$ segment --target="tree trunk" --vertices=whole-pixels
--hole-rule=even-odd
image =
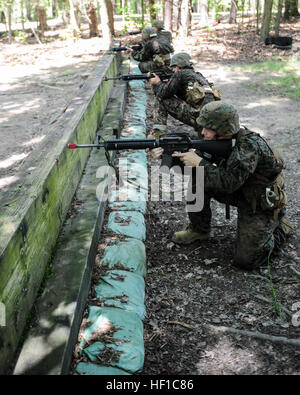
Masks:
[[[144,0],[141,0],[141,8],[142,12],[141,10],[142,18],[142,26],[144,26],[145,16],[145,4]]]
[[[259,32],[259,26],[260,10],[260,0],[256,0],[256,33],[258,36]]]
[[[21,18],[22,30],[25,31],[25,23],[24,8],[24,0],[21,0],[20,4],[21,12]]]
[[[280,26],[280,22],[282,17],[282,6],[283,0],[278,0],[278,8],[275,23],[274,29],[275,33],[275,36],[278,37],[279,35]]]
[[[199,9],[200,15],[200,25],[201,27],[205,27],[208,26],[208,0],[200,0],[200,5]]]
[[[114,26],[114,17],[112,1],[110,0],[106,0],[107,10],[108,10],[109,26],[112,37],[113,36],[115,35]]]
[[[165,7],[165,17],[164,22],[165,20],[165,26],[166,30],[171,31],[172,33],[173,29],[172,21],[173,17],[173,0],[166,0]]]
[[[75,13],[75,9],[74,5],[73,0],[69,0],[70,10],[70,23],[72,27],[73,33],[73,37],[75,38],[79,38],[80,34],[80,30],[78,25],[77,22]]]
[[[107,1],[105,0],[100,0],[101,12],[101,26],[103,38],[105,39],[108,45],[109,45],[112,39],[112,35],[111,30],[109,24],[109,12],[107,6]]]
[[[86,4],[86,9],[88,17],[89,27],[89,37],[95,37],[99,36],[98,25],[97,16],[96,7],[92,1],[90,1],[90,2]]]
[[[12,41],[12,17],[11,19],[12,13],[12,3],[10,2],[8,2],[6,6],[6,15],[5,17],[7,26],[6,24],[6,27],[8,32],[9,42],[10,44]]]
[[[260,36],[262,41],[264,41],[266,37],[268,37],[270,29],[270,25],[272,13],[272,10],[273,0],[265,0],[264,3],[264,9],[262,21],[261,34]]]
[[[236,23],[237,13],[237,0],[235,1],[236,0],[231,0],[231,4],[229,18],[229,24],[234,24]]]
[[[174,5],[173,9],[173,13],[174,23],[176,34],[177,36],[180,26],[181,12],[181,8],[182,0],[173,0],[173,5]]]
[[[52,0],[52,17],[54,18],[58,17],[58,0]]]
[[[31,12],[31,5],[30,0],[25,0],[26,10],[26,17],[28,21],[32,21]]]
[[[152,21],[156,20],[157,18],[157,16],[155,6],[155,0],[148,0],[149,7],[150,19]]]
[[[47,25],[46,10],[44,6],[38,5],[36,7],[36,13],[39,24],[38,23],[38,28],[40,31],[41,37],[44,37],[45,29],[46,31],[48,27]]]
[[[298,0],[290,0],[290,16],[298,16],[300,15],[298,11]]]
[[[191,4],[190,0],[183,0],[182,2],[181,9],[180,26],[179,30],[179,34],[186,37],[187,36],[190,34],[191,28]]]
[[[283,19],[286,21],[288,21],[290,16],[290,4],[291,6],[290,0],[285,0],[285,9]]]

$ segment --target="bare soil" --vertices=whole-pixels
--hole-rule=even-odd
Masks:
[[[215,202],[211,240],[182,247],[170,242],[173,233],[184,228],[187,223],[184,202],[149,202],[147,214],[147,264],[146,293],[147,315],[144,322],[145,334],[145,364],[141,375],[201,375],[205,374],[230,375],[300,375],[300,347],[278,342],[245,335],[245,331],[290,339],[300,339],[299,240],[299,146],[300,140],[299,101],[293,101],[281,91],[267,91],[261,88],[262,75],[236,69],[236,65],[259,62],[275,56],[299,56],[299,20],[283,25],[282,35],[292,35],[295,43],[292,50],[282,51],[260,44],[251,24],[239,31],[237,27],[220,22],[213,35],[206,29],[200,29],[195,20],[191,38],[174,40],[176,52],[184,50],[192,54],[196,70],[200,71],[220,89],[224,100],[231,102],[238,108],[242,123],[254,131],[261,132],[283,156],[286,162],[285,176],[289,201],[288,214],[296,230],[280,253],[273,257],[270,273],[266,267],[252,273],[235,269],[232,264],[233,248],[236,229],[236,210],[231,208],[231,220],[225,220],[224,207]],[[33,44],[9,44],[0,37],[0,46],[2,57],[0,68],[0,122],[1,126],[0,169],[0,189],[13,182],[16,172],[24,167],[31,152],[39,148],[48,129],[64,110],[93,69],[105,47],[102,38],[82,39],[75,43],[71,41],[53,41],[43,45]],[[150,131],[153,123],[152,112],[154,99],[150,87],[146,84],[148,96],[147,125]],[[169,130],[193,132],[191,128],[169,117]],[[220,327],[241,331],[237,334],[220,332]],[[135,43],[138,39],[124,39],[123,43]],[[257,86],[249,89],[250,82]]]

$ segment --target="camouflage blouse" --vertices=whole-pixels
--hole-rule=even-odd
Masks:
[[[134,59],[140,62],[143,62],[152,60],[155,55],[163,54],[164,55],[168,54],[172,52],[172,48],[165,40],[161,40],[156,38],[152,38],[150,41],[146,42],[141,51],[133,51],[132,55]]]
[[[182,100],[186,101],[186,94],[189,83],[197,81],[203,86],[209,86],[208,82],[202,74],[194,71],[193,67],[189,67],[191,68],[186,68],[180,69],[174,73],[170,80],[166,83],[161,83],[161,82],[154,86],[154,92],[157,97],[162,100],[172,98],[170,97],[176,96]]]
[[[266,142],[259,134],[252,132],[247,129],[241,128],[236,136],[236,143],[231,154],[227,160],[223,160],[218,167],[204,160],[199,164],[205,167],[204,175],[205,191],[216,193],[220,193],[231,194],[241,189],[247,200],[251,200],[254,195],[257,196],[264,192],[265,188],[275,179],[282,169],[282,164],[275,155]]]

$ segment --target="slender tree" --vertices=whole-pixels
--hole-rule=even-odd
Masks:
[[[200,26],[203,27],[208,26],[208,0],[200,0],[199,6],[200,18]]]
[[[165,26],[166,30],[173,31],[173,26],[172,22],[173,16],[173,0],[166,0],[165,7]]]
[[[237,1],[239,0],[231,0],[231,4],[229,16],[229,24],[234,24],[236,23],[237,13]]]
[[[73,37],[78,38],[80,35],[80,29],[78,25],[76,16],[75,15],[75,8],[73,0],[69,0],[70,12],[70,23],[72,28],[73,36]]]
[[[108,12],[107,1],[105,0],[100,0],[101,12],[101,26],[103,38],[106,40],[108,46],[112,39],[112,35],[110,27],[109,10]]]
[[[293,16],[298,16],[300,15],[298,9],[298,0],[290,0],[290,15]]]
[[[280,23],[282,16],[282,12],[283,0],[278,0],[277,14],[276,16],[274,28],[276,38],[278,35],[279,37]]]
[[[89,1],[86,5],[86,9],[88,17],[89,27],[89,37],[95,37],[99,36],[98,26],[97,13],[96,7],[93,1]]]
[[[265,40],[265,38],[269,35],[272,12],[273,0],[265,0],[264,3],[264,9],[262,21],[261,34],[260,33],[261,40]]]

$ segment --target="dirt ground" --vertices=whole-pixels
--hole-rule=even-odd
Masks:
[[[299,21],[284,25],[283,34],[292,34],[295,44],[292,50],[283,51],[260,45],[251,25],[239,33],[237,27],[220,23],[212,35],[208,30],[198,28],[196,21],[190,38],[173,40],[177,52],[184,50],[192,54],[196,70],[200,71],[221,90],[223,99],[238,107],[242,124],[255,131],[261,132],[283,156],[286,162],[285,176],[289,199],[288,214],[296,230],[280,254],[272,258],[271,277],[267,267],[251,273],[233,268],[232,262],[236,223],[236,210],[232,208],[230,221],[225,219],[224,206],[213,204],[214,217],[211,240],[180,247],[171,242],[172,233],[185,227],[187,220],[184,202],[149,202],[147,214],[147,256],[146,301],[147,315],[144,322],[145,336],[145,364],[141,375],[201,375],[205,374],[270,375],[300,375],[300,348],[285,343],[245,335],[244,331],[291,339],[300,339],[299,240],[299,184],[300,102],[291,100],[282,92],[262,90],[259,83],[266,76],[238,69],[236,65],[259,62],[274,56],[299,56]],[[7,44],[0,38],[1,61],[0,66],[0,123],[1,127],[0,166],[0,188],[9,186],[17,172],[24,166],[31,151],[38,149],[48,129],[62,112],[80,88],[98,60],[105,46],[101,38],[77,41],[55,41],[42,45]],[[153,101],[152,91],[146,83],[148,96],[147,127],[151,130]],[[193,132],[191,128],[169,118],[169,130]],[[238,334],[226,333],[225,327]],[[250,82],[258,88],[249,88]]]
[[[249,72],[241,72],[232,67],[237,64],[261,61],[275,55],[286,56],[277,50],[257,47],[257,41],[251,32],[246,32],[242,39],[238,34],[226,34],[223,41],[224,28],[220,27],[219,38],[215,40],[201,34],[195,29],[189,43],[199,43],[192,50],[196,70],[200,71],[221,90],[223,99],[235,105],[240,113],[241,123],[265,136],[270,143],[280,151],[286,162],[285,175],[289,201],[288,212],[295,228],[294,235],[289,239],[281,253],[272,259],[270,273],[267,267],[251,272],[246,272],[233,267],[233,246],[235,237],[237,216],[236,209],[231,208],[231,220],[225,220],[225,207],[214,201],[213,210],[212,237],[206,242],[196,242],[184,247],[173,244],[171,238],[174,232],[183,229],[187,223],[184,202],[149,202],[147,218],[147,316],[145,322],[145,362],[142,375],[300,375],[300,347],[257,337],[261,334],[299,340],[300,334],[298,318],[300,289],[299,276],[300,263],[299,232],[299,161],[300,126],[299,119],[300,103],[281,96],[280,92],[267,92],[262,89],[247,89],[248,82],[256,83],[265,77]],[[194,131],[169,117],[169,131]],[[149,90],[147,126],[151,129],[153,102],[151,90]],[[249,43],[253,43],[253,53],[245,53]]]

